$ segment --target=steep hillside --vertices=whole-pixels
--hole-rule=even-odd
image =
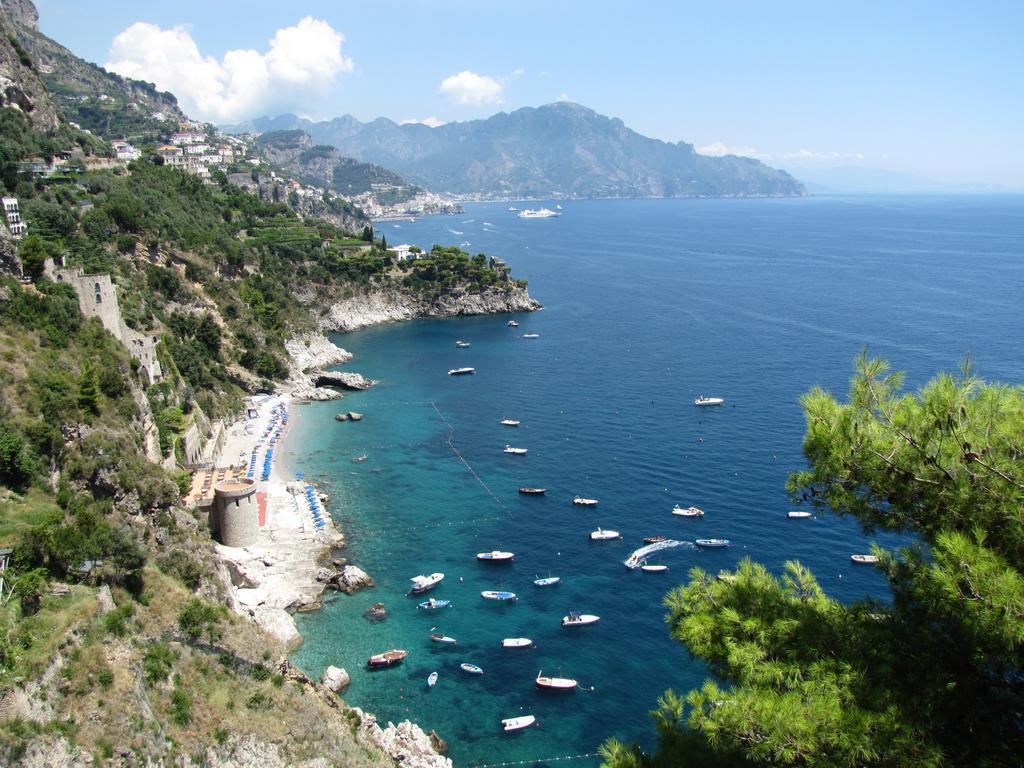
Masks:
[[[49,94],[40,79],[35,60],[20,41],[19,28],[8,15],[9,7],[7,2],[0,6],[0,107],[11,106],[29,115],[34,129],[43,132],[52,132],[58,128],[57,113]],[[27,2],[22,4],[34,11],[34,6]],[[14,19],[25,18],[25,14],[17,14]]]
[[[697,154],[691,144],[666,142],[647,138],[626,127],[621,120],[606,117],[578,104],[560,102],[536,108],[525,108],[483,119],[433,128],[418,124],[400,125],[383,117],[366,124],[348,116],[317,123],[291,116],[252,121],[256,130],[303,129],[319,144],[328,144],[357,159],[390,167],[410,180],[433,189],[468,196],[516,198],[553,196],[614,197],[792,196],[805,194],[803,186],[786,172],[773,169],[756,160],[733,156],[717,158]]]

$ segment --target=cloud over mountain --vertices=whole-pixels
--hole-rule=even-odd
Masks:
[[[491,77],[466,70],[448,77],[442,81],[439,89],[440,93],[448,96],[460,104],[472,104],[501,103],[504,87],[499,81]]]
[[[213,122],[238,121],[260,112],[299,109],[310,102],[310,97],[327,90],[339,74],[353,71],[354,63],[341,52],[344,36],[324,21],[305,16],[297,25],[276,30],[265,53],[250,49],[228,50],[221,60],[202,54],[187,29],[181,26],[165,30],[154,24],[136,22],[114,38],[105,67],[121,75],[153,82],[161,89],[174,92],[188,113]]]

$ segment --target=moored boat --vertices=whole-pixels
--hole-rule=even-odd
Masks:
[[[543,676],[540,670],[535,680],[536,687],[540,689],[553,690],[561,690],[563,691],[575,689],[578,685],[578,681],[570,678]]]
[[[699,547],[706,548],[726,548],[730,546],[730,541],[725,539],[710,538],[708,539],[696,539],[694,543]]]
[[[694,406],[712,406],[724,404],[724,398],[701,396],[694,400]]]
[[[458,348],[467,348],[471,346],[471,343],[466,341],[461,340],[457,340],[454,345]]]
[[[512,592],[500,590],[496,591],[493,590],[481,591],[481,596],[485,599],[497,601],[517,601],[517,595]]]
[[[520,494],[529,495],[542,495],[546,493],[546,488],[526,487],[520,487],[518,490]]]
[[[510,327],[518,327],[519,325],[518,321],[513,320],[509,320],[507,324]]]
[[[651,564],[643,563],[640,567],[640,571],[651,572],[664,572],[669,570],[669,566],[662,564]]]
[[[575,611],[570,611],[568,615],[564,616],[561,621],[563,627],[583,626],[595,623],[601,618],[597,615],[585,614]]]
[[[521,648],[533,646],[533,641],[529,638],[504,638],[502,641],[502,647],[509,648]]]
[[[473,374],[475,372],[475,368],[471,367],[460,367],[448,371],[448,375],[453,376]]]
[[[621,538],[621,534],[617,531],[603,529],[599,527],[597,530],[591,532],[589,536],[592,541],[607,540],[617,539]]]
[[[367,455],[363,454],[363,455],[358,456],[351,459],[351,463],[362,463],[368,459]]]
[[[514,419],[506,418],[502,419],[500,423],[505,426],[520,426],[520,421]]]
[[[530,726],[536,723],[536,717],[531,715],[522,716],[504,719],[501,721],[504,731],[508,732],[522,729]]]
[[[524,455],[528,453],[528,449],[520,447],[513,447],[509,445],[505,445],[504,452],[507,454],[520,455]]]
[[[879,559],[877,556],[869,554],[855,554],[850,557],[852,562],[859,564],[871,564],[878,563]]]
[[[456,639],[452,637],[437,633],[433,633],[429,636],[431,641],[443,644],[451,644],[453,645],[457,643]]]
[[[790,519],[804,519],[812,517],[812,513],[808,511],[789,511],[786,516]]]
[[[435,685],[438,679],[438,672],[434,671],[429,674],[427,678],[427,686],[431,688]]]
[[[417,605],[417,609],[434,610],[450,606],[451,602],[450,600],[431,598]]]
[[[672,511],[672,515],[687,517],[700,517],[704,516],[704,511],[694,506],[683,508],[678,504],[676,504]]]
[[[596,499],[582,497],[576,496],[573,500],[573,504],[583,506],[594,506],[598,504],[598,500]]]
[[[484,562],[508,562],[514,559],[514,553],[502,551],[492,551],[490,552],[481,552],[476,555],[476,560]]]
[[[556,585],[560,582],[561,578],[556,576],[550,576],[544,577],[535,578],[534,583],[535,585],[540,587]]]
[[[378,654],[373,655],[367,660],[367,665],[370,669],[387,668],[399,664],[408,654],[407,650],[399,649],[395,649]]]
[[[562,215],[556,211],[543,207],[539,209],[526,209],[518,213],[518,218],[531,219],[535,219],[557,217]]]
[[[477,665],[470,663],[460,663],[460,668],[464,671],[470,674],[479,675],[483,675],[484,673],[482,668]]]
[[[538,337],[541,336],[537,333],[525,333],[527,334],[523,334],[523,338],[528,339],[540,338]]]
[[[411,578],[412,586],[410,590],[410,594],[421,594],[432,589],[444,579],[444,574],[439,572],[428,575],[419,575]]]
[[[666,540],[666,537],[663,535],[657,535],[655,536],[644,537],[642,540],[643,542],[648,544],[661,542]]]

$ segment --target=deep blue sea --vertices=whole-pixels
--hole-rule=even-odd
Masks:
[[[349,366],[381,383],[336,403],[304,405],[285,446],[286,460],[331,493],[329,509],[350,538],[346,556],[375,576],[378,586],[296,618],[306,641],[293,658],[312,676],[334,663],[353,675],[346,700],[389,720],[412,719],[446,739],[457,767],[592,753],[607,735],[652,744],[649,712],[665,688],[686,691],[704,681],[707,670],[668,635],[661,598],[694,567],[716,572],[750,556],[777,570],[790,558],[810,566],[828,593],[844,601],[887,592],[872,568],[852,566],[848,557],[876,542],[896,546],[894,536],[867,537],[848,519],[787,520],[786,474],[803,466],[801,394],[818,385],[844,396],[854,356],[864,346],[905,372],[912,389],[970,355],[980,376],[997,381],[1024,382],[1024,199],[1017,197],[866,197],[777,200],[625,201],[563,202],[563,217],[522,221],[500,204],[467,205],[464,215],[377,224],[390,244],[456,244],[505,259],[546,309],[516,316],[519,328],[507,327],[508,315],[415,321],[342,335],[334,341],[356,354]],[[671,549],[655,559],[671,567],[666,574],[627,571],[621,563],[646,535],[680,538],[723,537],[733,541],[729,550]],[[453,601],[439,612],[417,611],[415,598],[406,596],[410,577],[436,571],[448,574],[433,596]],[[538,693],[532,684],[538,670],[577,678],[585,689],[559,695]],[[386,671],[366,672],[367,656],[396,646],[410,650],[404,665]],[[599,625],[563,630],[559,620],[570,608],[602,616]],[[541,726],[504,735],[500,719],[530,713]],[[514,550],[512,566],[478,565],[475,552]],[[520,594],[514,606],[483,601],[479,591],[504,588]],[[587,534],[599,526],[622,531],[622,541],[591,543]],[[362,612],[380,600],[390,613],[385,622],[371,625]],[[723,408],[695,408],[691,401],[702,393],[726,398]],[[675,503],[705,509],[702,520],[671,516]],[[532,637],[532,650],[502,649],[502,637]],[[433,626],[459,641],[441,648],[427,639]],[[336,423],[339,409],[365,412],[362,423]],[[537,589],[531,580],[551,573],[563,578],[559,586]],[[600,499],[596,509],[573,506],[575,493]],[[458,669],[465,660],[482,666],[483,677],[469,677]],[[548,488],[544,497],[520,496],[523,484]],[[450,377],[448,369],[475,366],[474,376]],[[526,456],[505,455],[505,444],[529,448]],[[518,429],[499,425],[504,416],[522,420]],[[424,682],[432,670],[441,675],[434,690]]]

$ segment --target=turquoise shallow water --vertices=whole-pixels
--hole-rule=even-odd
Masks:
[[[304,405],[284,447],[285,458],[331,492],[330,510],[349,536],[347,556],[377,578],[377,588],[331,601],[322,612],[296,617],[306,640],[294,660],[313,675],[329,664],[347,667],[354,679],[346,700],[390,720],[409,717],[448,740],[457,766],[591,753],[608,734],[650,743],[649,711],[666,687],[687,691],[705,678],[705,669],[667,635],[660,599],[694,565],[716,572],[749,555],[777,569],[791,557],[810,565],[828,592],[844,600],[886,591],[872,569],[851,567],[848,556],[876,540],[892,546],[896,538],[864,536],[850,521],[831,517],[789,522],[785,478],[802,464],[800,395],[816,384],[844,393],[853,357],[864,344],[905,371],[913,387],[970,353],[983,377],[1015,382],[1024,379],[1021,351],[1024,211],[1021,198],[872,198],[734,201],[596,201],[567,203],[560,219],[523,221],[496,204],[470,205],[465,215],[379,225],[391,243],[457,243],[507,259],[547,309],[518,317],[520,328],[507,328],[505,316],[412,322],[364,330],[335,339],[357,356],[349,366],[381,382],[338,403]],[[734,545],[726,551],[668,550],[658,559],[672,569],[666,575],[628,572],[621,561],[652,533],[679,538],[726,536]],[[448,575],[432,595],[453,601],[452,607],[427,614],[406,594],[411,576],[435,571]],[[587,689],[557,696],[535,692],[533,679],[539,669],[578,678]],[[394,646],[411,651],[402,667],[373,673],[364,670],[367,656]],[[595,627],[563,630],[558,619],[573,608],[602,616]],[[517,553],[510,567],[475,563],[475,552],[497,548]],[[536,714],[541,727],[503,735],[500,718]],[[516,605],[489,604],[478,592],[502,587],[521,595]],[[623,541],[591,544],[586,535],[598,525],[623,531]],[[676,502],[707,510],[701,520],[676,519],[669,512]],[[701,393],[726,397],[725,407],[699,410],[690,403]],[[390,611],[386,622],[371,625],[361,614],[378,600]],[[427,639],[433,626],[460,640],[456,647],[437,647]],[[365,422],[339,425],[332,418],[339,409],[363,411]],[[500,640],[528,635],[536,649],[503,650]],[[563,577],[556,588],[535,588],[533,577],[550,573]],[[467,677],[457,666],[466,660],[484,667],[484,677]],[[571,505],[576,493],[600,499],[595,510]],[[547,487],[545,497],[521,497],[522,484]],[[448,368],[474,365],[475,376],[448,377]],[[530,449],[526,457],[504,455],[506,442]],[[436,669],[440,683],[429,692],[424,679]],[[503,416],[522,420],[518,429],[498,425]]]

